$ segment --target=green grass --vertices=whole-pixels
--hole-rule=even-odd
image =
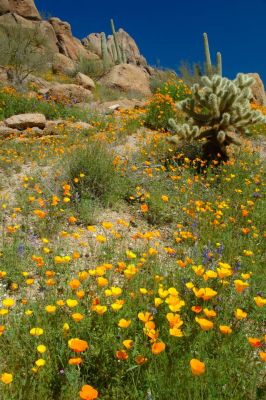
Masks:
[[[0,315],[0,326],[4,326],[4,332],[0,337],[0,379],[4,372],[13,373],[13,382],[9,384],[0,383],[1,400],[78,400],[81,387],[86,384],[97,388],[100,400],[189,400],[265,400],[265,374],[259,353],[265,351],[263,323],[266,309],[255,304],[254,297],[265,296],[265,231],[264,166],[258,155],[243,150],[237,159],[218,166],[214,163],[200,170],[197,162],[186,158],[186,148],[182,156],[170,151],[165,141],[154,141],[140,150],[141,156],[132,160],[121,157],[119,167],[107,144],[82,133],[69,137],[64,143],[51,144],[45,164],[50,164],[50,173],[45,176],[40,173],[25,176],[17,184],[15,202],[0,200],[1,231],[0,258],[0,298],[14,298],[16,302],[7,315]],[[80,354],[71,350],[68,343],[72,337],[88,341],[89,348]],[[189,363],[194,357],[205,363],[205,374],[193,376]],[[96,121],[95,130],[115,131],[114,119]],[[180,338],[171,334],[168,320],[174,317],[181,319]],[[205,332],[195,320],[196,316],[212,321],[214,326]],[[210,288],[218,293],[211,298],[201,298],[199,288]],[[152,351],[153,341],[165,343],[165,350],[156,355]],[[145,325],[138,315],[146,312],[155,325]],[[29,333],[34,326],[44,329],[42,336],[34,337]],[[247,289],[237,293],[236,280],[248,283]],[[248,314],[242,321],[236,318],[235,311],[239,308]],[[31,141],[27,149],[35,152],[35,160],[42,155]],[[247,338],[259,338],[260,347],[251,347]],[[219,325],[229,326],[233,332],[227,335],[220,332]],[[126,329],[118,326],[120,319],[130,320],[131,324]],[[81,365],[69,365],[69,359],[82,357]],[[2,150],[2,155],[7,156],[13,147],[9,142]],[[124,301],[120,310],[114,311],[112,307],[118,299]],[[41,358],[47,363],[37,370],[34,363]],[[43,355],[36,349],[41,343],[48,348]],[[55,313],[46,312],[46,305],[56,305]],[[133,340],[133,347],[127,350],[123,340]],[[207,317],[205,308],[216,312],[215,318]],[[77,305],[71,309],[68,299],[77,299]],[[36,217],[35,210],[45,211],[45,217]],[[125,359],[119,359],[116,352],[125,350]],[[84,318],[78,322],[73,318],[79,312]],[[99,305],[106,306],[106,312],[100,315]],[[203,308],[198,315],[192,310],[195,306]],[[114,286],[122,289],[121,294],[114,293]],[[229,273],[223,279],[221,267]],[[76,222],[68,221],[74,215]],[[137,357],[142,355],[143,365]],[[8,309],[3,303],[0,309]]]
[[[67,106],[59,103],[43,101],[39,99],[26,97],[26,96],[19,93],[13,92],[15,91],[8,92],[4,89],[0,89],[0,120],[6,119],[13,115],[17,114],[28,113],[41,113],[45,115],[47,119],[70,119],[76,121],[88,121],[90,118],[87,113],[72,106]]]

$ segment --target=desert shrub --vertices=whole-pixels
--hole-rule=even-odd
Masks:
[[[28,29],[18,26],[19,27],[11,26],[2,26],[0,32],[0,64],[1,64],[7,67],[9,78],[15,86],[21,87],[25,80],[31,73],[46,70],[52,58],[52,54],[49,48],[49,45],[45,37],[38,28],[34,29]]]
[[[31,98],[21,94],[10,88],[2,88],[0,91],[0,120],[5,119],[13,115],[17,114],[26,113],[39,112],[45,115],[47,119],[58,119],[62,118],[67,119],[71,119],[75,121],[81,121],[79,120],[87,121],[88,117],[87,113],[77,108],[73,107],[67,107],[62,104],[51,101],[46,101],[35,98]]]
[[[96,201],[102,206],[107,206],[112,205],[121,198],[125,197],[128,189],[128,183],[126,178],[122,176],[120,172],[116,169],[113,155],[103,144],[93,141],[86,144],[83,148],[79,148],[71,154],[64,166],[65,172],[63,177],[65,181],[70,182],[73,188],[73,198],[77,205],[84,200]]]
[[[96,87],[93,94],[95,99],[101,102],[116,100],[120,99],[122,95],[122,92],[117,88],[111,88],[104,85],[96,84]]]
[[[254,124],[250,126],[248,130],[246,132],[247,136],[253,137],[256,136],[266,136],[266,124],[264,123],[257,123],[259,124]],[[251,108],[257,110],[259,110],[262,114],[266,116],[266,106],[261,106],[255,103],[251,103]]]
[[[155,69],[155,71],[154,71],[150,81],[150,86],[152,93],[156,93],[158,89],[162,87],[164,84],[170,80],[175,80],[177,77],[176,72],[171,70]]]
[[[189,87],[196,83],[199,83],[202,76],[203,76],[203,72],[202,71],[203,69],[200,64],[196,63],[195,62],[192,66],[187,62],[182,62],[179,68],[179,76],[185,84],[189,86]]]
[[[145,125],[149,128],[159,130],[166,131],[170,128],[169,121],[170,118],[178,118],[177,111],[174,101],[170,95],[166,94],[156,93],[151,99],[148,104],[147,109],[145,121]]]
[[[170,80],[166,82],[160,87],[157,90],[157,92],[166,95],[168,94],[174,101],[181,101],[187,98],[191,95],[191,91],[187,85],[180,79],[176,80]]]
[[[83,57],[80,57],[77,63],[76,70],[76,72],[80,72],[84,74],[89,76],[91,78],[96,80],[103,76],[105,72],[102,60],[98,59],[95,59],[89,60]]]

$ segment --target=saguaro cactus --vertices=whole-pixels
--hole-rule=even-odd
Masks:
[[[115,30],[114,22],[112,18],[111,21],[111,26],[114,42],[116,50],[117,58],[115,61],[116,62],[119,64],[121,64],[123,62],[122,58],[121,51],[118,40],[116,31]]]
[[[109,56],[107,46],[106,36],[104,32],[102,32],[101,35],[101,48],[102,56],[103,66],[105,71],[108,70],[108,69],[110,65]]]
[[[192,96],[178,103],[177,106],[188,115],[189,119],[187,124],[178,125],[172,118],[168,121],[177,135],[169,139],[176,143],[181,140],[190,141],[205,139],[203,147],[206,158],[215,158],[219,155],[221,160],[228,160],[228,151],[227,147],[231,144],[241,145],[239,138],[235,134],[244,132],[249,125],[259,122],[266,122],[266,118],[258,111],[252,110],[250,106],[250,100],[252,96],[250,87],[254,83],[253,78],[243,74],[238,74],[234,81],[224,78],[219,75],[214,75],[210,77],[205,76],[201,78],[201,84],[195,84],[192,88]]]
[[[205,70],[206,74],[208,77],[212,77],[215,74],[221,75],[222,77],[222,57],[220,52],[217,52],[216,56],[217,58],[217,65],[216,67],[212,65],[210,51],[209,46],[208,37],[207,33],[204,33],[203,36],[204,45],[205,59]]]

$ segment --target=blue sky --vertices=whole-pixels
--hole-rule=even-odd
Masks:
[[[223,74],[233,79],[238,72],[258,72],[266,85],[266,0],[166,0],[162,1],[156,0],[111,0],[90,1],[86,0],[35,0],[37,8],[48,15],[56,16],[71,23],[73,34],[77,37],[82,38],[93,32],[105,31],[108,35],[110,32],[110,18],[114,18],[117,30],[120,26],[134,37],[142,53],[147,59],[150,65],[159,65],[177,70],[182,61],[195,62],[202,62],[204,58],[203,52],[202,33],[207,31],[214,62],[216,52],[221,51],[223,59]]]

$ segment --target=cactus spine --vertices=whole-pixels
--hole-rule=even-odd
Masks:
[[[111,26],[114,42],[116,50],[117,57],[115,61],[117,64],[121,64],[123,62],[120,47],[118,41],[117,34],[115,30],[114,22],[112,18],[111,21]]]

